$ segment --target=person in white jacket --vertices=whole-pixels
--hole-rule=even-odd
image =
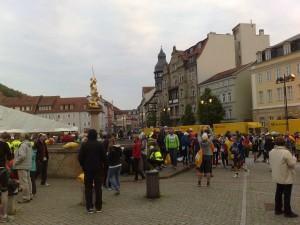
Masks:
[[[20,186],[22,190],[22,199],[17,200],[20,203],[26,203],[30,201],[32,197],[32,186],[30,176],[30,171],[32,164],[32,146],[29,140],[29,136],[28,134],[24,134],[20,137],[22,138],[22,142],[20,146],[16,152],[15,153],[14,164],[13,168],[17,171],[19,179]]]
[[[285,139],[281,136],[276,138],[275,143],[275,147],[270,151],[269,156],[270,164],[272,172],[272,179],[277,183],[275,198],[275,215],[280,215],[284,213],[284,217],[292,217],[290,218],[298,217],[298,215],[294,213],[291,209],[290,203],[291,197],[292,188],[294,181],[295,173],[296,159],[291,153],[285,146]],[[282,196],[284,196],[284,211],[282,208]]]

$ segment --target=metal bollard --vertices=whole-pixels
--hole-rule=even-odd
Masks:
[[[146,171],[146,194],[147,198],[158,198],[160,197],[159,182],[159,172],[156,170],[149,170],[151,171]]]

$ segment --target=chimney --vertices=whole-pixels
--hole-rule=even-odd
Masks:
[[[264,35],[264,29],[259,29],[259,35]]]

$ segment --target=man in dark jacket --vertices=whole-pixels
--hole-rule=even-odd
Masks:
[[[49,156],[47,146],[45,142],[45,141],[47,138],[48,137],[44,134],[39,134],[38,139],[36,143],[37,153],[37,163],[38,161],[37,167],[38,165],[37,172],[37,177],[40,173],[41,175],[41,185],[48,186],[50,185],[47,182],[47,173]]]
[[[101,187],[104,174],[104,168],[107,163],[107,159],[103,145],[97,140],[97,130],[91,129],[88,133],[88,138],[87,142],[83,143],[81,146],[78,157],[79,162],[84,172],[85,195],[86,201],[86,208],[89,214],[94,212],[93,205],[93,198],[92,200],[93,192],[93,184],[96,198],[95,203],[96,212],[101,212],[102,206],[102,191]]]

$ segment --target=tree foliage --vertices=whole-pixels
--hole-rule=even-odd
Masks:
[[[150,126],[155,127],[156,125],[157,120],[156,116],[156,112],[149,112],[147,115],[146,122],[146,126],[148,127],[152,127]]]
[[[190,104],[187,104],[185,108],[185,112],[181,119],[181,123],[184,125],[191,125],[195,124],[196,121],[195,116],[193,112],[192,107]]]
[[[212,95],[211,90],[207,88],[206,88],[204,92],[200,97],[198,104],[198,109],[197,113],[199,122],[203,124],[211,125],[215,123],[219,123],[223,118],[225,114],[225,112],[222,105],[220,101],[216,96]]]
[[[160,118],[160,125],[163,126],[171,126],[172,123],[169,112],[167,111],[163,111],[162,113],[161,111]]]
[[[9,97],[20,97],[24,95],[23,93],[10,88],[0,83],[0,91],[4,96]]]

